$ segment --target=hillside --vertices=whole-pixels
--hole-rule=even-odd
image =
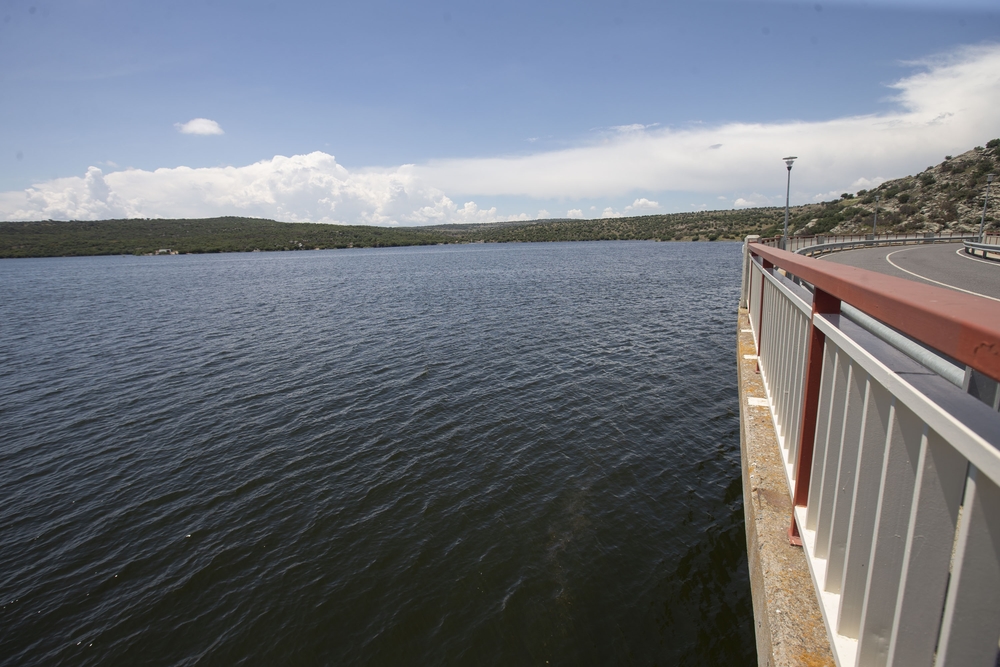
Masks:
[[[81,221],[0,222],[0,258],[23,257],[134,254],[149,254],[164,250],[181,253],[207,253],[421,245],[429,245],[449,241],[446,236],[419,228],[394,228],[303,223],[286,223],[254,218],[225,217],[205,219],[152,219]]]
[[[605,240],[735,240],[781,223],[783,219],[783,208],[754,208],[737,210],[683,213],[583,220],[570,219],[542,220],[520,223],[493,223],[462,225],[443,225],[425,228],[444,234],[458,241],[511,242]]]
[[[174,220],[156,219],[85,221],[0,222],[0,258],[124,254],[151,254],[163,250],[182,253],[198,253],[399,246],[481,242],[525,242],[607,240],[737,240],[754,233],[769,236],[781,233],[784,208],[771,207],[585,220],[567,219],[417,227],[384,227],[277,222],[272,220],[234,217]],[[878,231],[978,231],[988,173],[1000,173],[1000,138],[960,155],[946,157],[943,162],[918,174],[888,181],[871,190],[844,194],[836,201],[792,207],[790,214],[790,234],[870,233],[876,193],[879,197]],[[997,215],[987,212],[987,229],[997,229]]]
[[[126,254],[153,254],[163,250],[180,253],[203,253],[376,247],[486,242],[524,242],[614,240],[734,240],[780,225],[784,209],[762,208],[730,211],[702,212],[590,220],[550,220],[397,228],[278,222],[271,220],[231,217],[204,219],[152,219],[83,221],[0,222],[0,258]]]
[[[941,231],[978,232],[989,173],[1000,173],[1000,139],[993,139],[984,147],[977,147],[958,156],[946,156],[943,162],[920,173],[884,182],[875,189],[843,194],[840,200],[794,208],[790,216],[790,233],[799,234],[831,233],[836,234],[871,232],[875,206],[875,196],[879,194],[878,213],[878,232]],[[991,206],[986,215],[986,229],[997,229],[997,207]],[[998,194],[994,189],[991,198]]]

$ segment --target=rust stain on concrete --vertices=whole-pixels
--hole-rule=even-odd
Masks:
[[[792,506],[791,501],[788,494],[768,488],[754,487],[754,491],[758,493],[762,500],[765,501],[767,506],[778,511],[787,511],[791,516]]]
[[[738,365],[741,421],[741,454],[748,554],[759,666],[768,667],[801,666],[817,667],[835,664],[814,588],[802,548],[789,545],[787,534],[792,514],[792,503],[778,444],[769,412],[766,408],[748,406],[748,398],[766,396],[760,375],[755,372],[756,362],[743,356],[756,354],[754,334],[741,330],[750,328],[746,310],[741,308],[739,315],[737,361]]]

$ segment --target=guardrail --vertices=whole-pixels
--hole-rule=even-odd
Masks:
[[[1000,244],[996,243],[1000,238],[995,236],[991,238],[986,236],[981,242],[976,242],[968,240],[964,241],[964,249],[967,254],[974,255],[978,252],[985,259],[991,259],[990,255],[1000,255]]]
[[[995,411],[1000,377],[1000,304],[974,296],[806,257],[755,243],[746,243],[742,305],[748,309],[759,362],[794,507],[790,537],[802,543],[838,665],[995,665],[1000,637],[1000,415]],[[845,316],[844,304],[933,354],[942,354],[967,368],[962,388]]]
[[[811,255],[840,250],[868,246],[961,241],[965,239],[977,239],[979,235],[966,232],[922,232],[918,233],[903,233],[836,235],[810,235],[792,236],[788,238],[787,250],[801,254]],[[780,249],[782,237],[778,236],[759,239],[758,243]]]
[[[875,246],[885,246],[921,244],[964,241],[978,239],[977,235],[950,235],[944,236],[932,236],[912,238],[873,238],[854,241],[822,243],[800,248],[795,253],[810,256],[817,256],[827,253],[843,250]]]

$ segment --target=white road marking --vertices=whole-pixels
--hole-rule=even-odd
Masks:
[[[956,250],[956,254],[965,259],[994,266],[1000,266],[1000,263],[995,260],[987,260],[978,258],[970,255],[964,252],[964,248],[959,248],[961,249]]]
[[[1000,298],[996,298],[991,296],[960,288],[950,284],[935,280],[906,269],[893,262],[890,258],[893,255],[906,249],[904,248],[887,254],[885,258],[887,262],[899,270],[929,282],[956,290],[961,292],[978,296],[995,301],[1000,302]]]
[[[758,357],[756,355],[750,354],[747,354],[743,355],[743,358],[747,360],[756,360]]]
[[[756,407],[771,407],[767,398],[748,397],[747,401],[749,406]]]

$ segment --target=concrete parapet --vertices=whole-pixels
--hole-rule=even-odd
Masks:
[[[739,310],[738,355],[742,474],[747,545],[758,659],[760,667],[835,665],[834,660],[804,553],[801,547],[790,545],[787,532],[792,518],[791,498],[762,380],[756,369],[756,349],[745,307]]]

